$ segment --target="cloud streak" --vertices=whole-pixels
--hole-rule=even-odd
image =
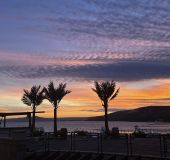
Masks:
[[[117,61],[119,62],[114,62],[99,64],[95,64],[73,65],[39,65],[33,66],[35,65],[21,65],[23,66],[18,65],[14,65],[0,66],[0,69],[1,73],[7,74],[13,77],[24,78],[33,78],[54,77],[68,77],[73,78],[75,77],[89,80],[102,79],[114,79],[118,81],[131,81],[149,79],[169,78],[170,76],[170,69],[169,71],[170,65],[167,63],[159,63],[144,61]]]
[[[104,109],[95,109],[97,110],[89,109],[83,109],[79,111],[88,112],[104,112]],[[124,110],[125,109],[115,108],[109,108],[109,112],[115,112]]]
[[[139,1],[133,0],[129,0],[125,2],[114,0],[110,0],[106,1],[98,0],[91,1],[87,0],[80,0],[72,2],[62,0],[56,1],[52,0],[51,3],[43,1],[36,1],[31,0],[28,2],[21,1],[19,6],[17,0],[12,1],[6,0],[0,7],[3,12],[1,16],[2,24],[0,31],[0,72],[11,77],[26,78],[60,77],[77,78],[90,80],[103,79],[114,79],[120,81],[124,81],[165,78],[170,78],[169,62],[170,60],[170,20],[169,14],[170,10],[170,1],[166,0],[162,1],[148,0]]]

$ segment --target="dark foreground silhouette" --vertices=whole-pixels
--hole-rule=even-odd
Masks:
[[[149,107],[144,107],[136,109],[130,110],[119,111],[112,113],[108,114],[108,119],[111,121],[124,121],[141,122],[161,121],[164,122],[170,122],[170,106],[147,106]],[[98,116],[96,117],[92,117],[87,119],[87,120],[96,121],[102,121],[104,120],[104,116]]]
[[[135,155],[135,156],[116,154],[113,155],[109,154],[105,154],[101,153],[99,154],[95,153],[79,152],[68,152],[58,151],[55,151],[51,152],[43,152],[35,153],[27,157],[25,160],[160,160],[165,158],[147,156],[143,156]],[[169,160],[168,158],[165,159]]]

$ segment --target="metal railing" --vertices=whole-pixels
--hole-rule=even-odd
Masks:
[[[49,151],[60,151],[58,150],[65,151],[83,151],[87,152],[108,153],[117,153],[129,155],[134,155],[155,156],[164,158],[166,157],[170,157],[170,137],[167,135],[160,135],[144,137],[135,137],[134,135],[130,134],[121,134],[118,136],[106,136],[100,133],[92,133],[80,134],[76,132],[68,132],[67,137],[64,137],[56,135],[51,132],[47,132],[49,133],[45,133],[45,135],[41,137],[35,138],[35,143],[32,139],[31,142],[30,147],[31,149]]]

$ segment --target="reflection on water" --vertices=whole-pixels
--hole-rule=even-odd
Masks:
[[[58,128],[67,128],[69,132],[70,131],[79,130],[84,130],[92,132],[98,132],[104,126],[104,122],[102,121],[59,121],[58,124]],[[170,129],[170,123],[151,122],[122,122],[116,121],[118,122],[109,122],[109,124],[110,128],[115,127],[119,127],[120,130],[133,130],[135,125],[138,125],[140,128],[145,129],[161,130],[165,130],[169,131]],[[37,121],[36,123],[36,127],[43,127],[47,133],[53,131],[53,121]],[[7,126],[11,127],[11,126],[15,127],[14,126],[20,127],[18,126],[28,126],[28,122],[10,122],[10,120],[7,124]]]

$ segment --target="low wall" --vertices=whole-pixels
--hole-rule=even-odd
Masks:
[[[16,149],[14,141],[13,142],[12,138],[0,138],[0,159],[5,160],[16,160]]]
[[[10,130],[10,134],[9,135],[7,131],[6,137],[4,134],[4,137],[0,137],[0,160],[23,160],[24,157],[26,152],[26,130],[16,129],[12,130]],[[4,132],[5,134],[7,130],[3,130]]]
[[[6,128],[2,127],[2,129],[0,126],[0,137],[12,137],[16,135],[19,135],[19,133],[22,135],[26,135],[27,136],[31,134],[31,128],[29,127],[4,127]]]

